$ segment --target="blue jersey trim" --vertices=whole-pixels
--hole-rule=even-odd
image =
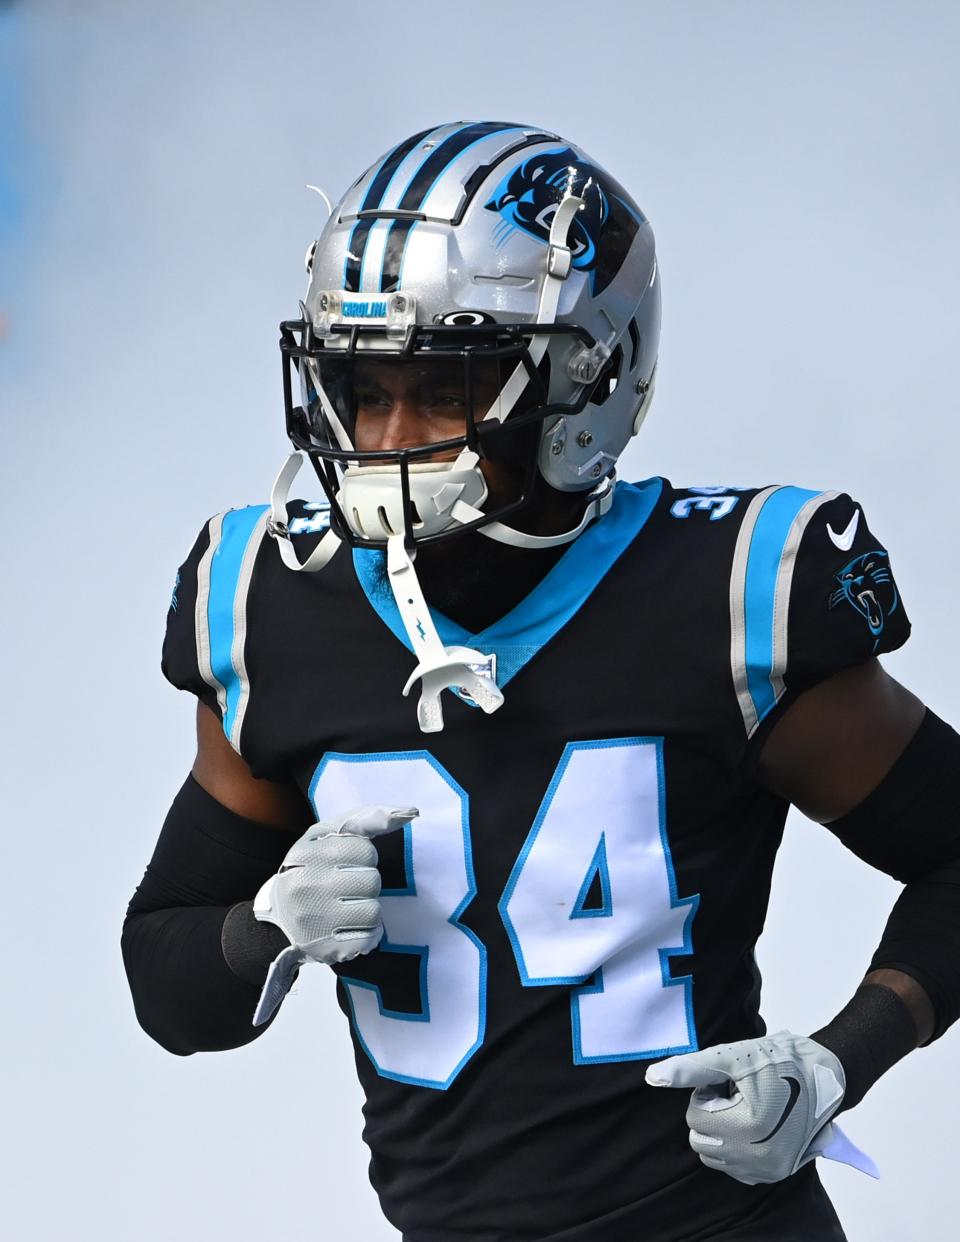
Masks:
[[[754,704],[758,721],[763,719],[776,703],[777,696],[771,680],[774,667],[774,628],[778,574],[791,527],[805,504],[820,493],[795,487],[785,486],[770,494],[759,513],[751,538],[746,568],[744,597],[745,659],[748,689]]]
[[[235,601],[243,560],[251,535],[267,505],[229,511],[224,517],[220,542],[212,558],[207,616],[210,642],[210,664],[214,677],[224,688],[226,703],[223,728],[228,740],[231,736],[242,689],[240,675],[233,661],[233,649],[235,634]]]
[[[433,608],[431,614],[440,639],[446,645],[468,646],[496,656],[496,681],[502,689],[575,615],[646,523],[661,494],[664,480],[656,478],[637,483],[617,483],[611,510],[581,534],[531,593],[506,615],[481,632],[473,634]],[[378,549],[354,549],[353,557],[357,577],[371,606],[399,641],[413,652],[386,578],[385,554]]]

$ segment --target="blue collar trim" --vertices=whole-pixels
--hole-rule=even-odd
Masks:
[[[496,657],[496,682],[502,689],[576,613],[646,523],[661,494],[663,482],[659,477],[634,484],[617,482],[610,511],[583,532],[533,590],[509,613],[479,633],[473,634],[433,608],[430,614],[443,644],[469,646]],[[370,605],[402,644],[412,651],[386,576],[384,551],[359,547],[352,552],[356,574]]]

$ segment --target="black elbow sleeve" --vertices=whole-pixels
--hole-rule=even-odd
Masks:
[[[881,941],[871,961],[870,970],[895,969],[913,976],[929,996],[935,1014],[934,1029],[929,1042],[938,1039],[960,1016],[960,860],[953,860],[908,883],[898,899],[888,921]]]
[[[249,968],[236,974],[227,963],[222,946],[223,927],[231,907],[250,900],[263,882],[277,870],[293,839],[289,833],[244,819],[226,809],[189,777],[173,802],[145,875],[129,905],[122,935],[122,953],[137,1017],[144,1030],[167,1050],[179,1055],[238,1047],[257,1037],[266,1027],[255,1028],[250,1024],[259,989]],[[287,943],[277,928],[255,926],[262,936],[258,946],[265,963]]]
[[[915,736],[879,786],[855,810],[826,826],[859,857],[905,883],[869,969],[894,968],[912,976],[926,990],[935,1010],[934,1040],[960,1017],[960,735],[929,710]]]

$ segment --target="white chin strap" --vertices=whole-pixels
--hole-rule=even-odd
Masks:
[[[541,286],[535,323],[551,323],[555,321],[562,287],[572,268],[572,251],[566,244],[570,227],[584,200],[576,195],[568,195],[558,206],[551,222],[548,244],[546,269]],[[516,405],[530,380],[527,368],[518,362],[493,405],[481,421],[492,419],[503,423]],[[532,338],[528,353],[534,367],[539,367],[548,347],[548,337],[542,334]],[[468,516],[464,513],[458,518],[458,506],[451,507],[451,515],[464,524],[479,515],[476,511]],[[454,465],[454,470],[464,465],[471,450],[464,448]],[[510,530],[497,524],[490,524],[502,531]],[[543,545],[522,543],[515,546],[541,546]],[[509,538],[501,538],[502,542],[516,542]]]
[[[604,515],[612,505],[616,478],[612,475],[602,480],[587,496],[587,502],[581,519],[575,528],[559,534],[539,536],[520,531],[495,521],[478,528],[479,532],[498,542],[517,547],[536,549],[545,549],[569,543],[578,537],[593,520]]]
[[[536,323],[555,322],[562,287],[572,268],[572,252],[566,243],[571,224],[584,199],[569,194],[558,206],[551,223],[545,272],[540,291]],[[522,532],[496,521],[487,523],[479,528],[486,537],[511,546],[535,549],[544,549],[571,542],[597,517],[606,513],[612,503],[613,478],[606,478],[590,493],[582,519],[576,528],[558,535],[538,536]],[[518,363],[494,404],[483,418],[504,422],[521,396],[529,380],[528,371],[522,363]],[[483,518],[484,512],[461,497],[450,506],[449,514],[458,524],[465,525]],[[548,337],[534,335],[528,353],[535,367],[539,365],[548,347]],[[454,470],[476,462],[476,456],[464,448],[454,465]]]
[[[299,451],[294,451],[288,457],[274,481],[270,496],[270,515],[267,525],[268,533],[275,538],[283,562],[286,567],[295,571],[315,572],[323,568],[329,561],[340,546],[340,540],[332,529],[327,530],[306,560],[302,564],[297,557],[291,541],[288,526],[287,500],[292,483],[304,463],[304,455]]]

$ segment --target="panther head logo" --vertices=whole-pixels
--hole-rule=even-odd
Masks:
[[[494,241],[498,249],[517,228],[544,244],[548,244],[550,227],[559,203],[571,193],[583,198],[584,206],[577,212],[569,234],[573,267],[590,273],[593,293],[598,294],[611,282],[622,264],[639,226],[646,219],[623,189],[606,173],[585,161],[570,148],[560,148],[530,157],[505,175],[485,208],[501,216],[494,232]]]
[[[898,592],[891,573],[888,553],[882,549],[874,549],[855,558],[842,567],[835,576],[839,586],[831,593],[829,605],[832,610],[845,600],[865,619],[872,635],[878,640],[884,628],[886,618],[896,610],[899,602]]]

